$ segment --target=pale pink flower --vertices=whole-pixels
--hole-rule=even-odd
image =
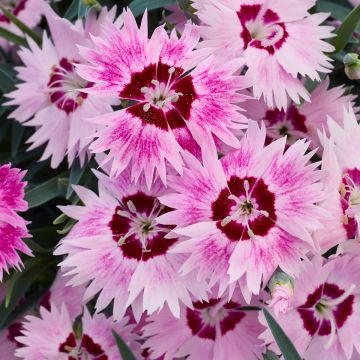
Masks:
[[[360,257],[345,256],[333,259],[327,262],[319,257],[315,257],[311,262],[305,261],[299,278],[295,279],[295,289],[293,301],[293,309],[285,314],[280,313],[274,317],[294,344],[302,358],[308,360],[325,359],[329,360],[350,359],[355,349],[358,353],[360,349],[360,317],[359,313],[360,285],[360,277],[359,273],[360,263]],[[276,351],[274,340],[269,329],[259,337],[267,343],[271,343]],[[265,320],[261,314],[261,322],[265,325]]]
[[[170,24],[174,26],[177,31],[181,33],[185,30],[185,26],[188,20],[183,11],[179,6],[178,4],[174,5],[173,5],[165,7],[166,10],[170,11],[170,14],[166,16],[167,22],[168,20]]]
[[[176,237],[169,239],[165,237],[172,228],[158,224],[156,217],[169,210],[159,203],[157,197],[166,193],[166,190],[158,179],[149,191],[142,176],[136,185],[132,182],[129,168],[116,178],[111,178],[99,173],[99,196],[83,187],[76,187],[75,190],[85,206],[71,206],[61,207],[62,212],[79,221],[61,242],[54,254],[61,255],[68,255],[61,265],[67,275],[74,275],[69,284],[74,285],[90,282],[85,294],[85,299],[89,299],[99,293],[96,303],[96,311],[103,311],[114,299],[113,314],[116,320],[121,318],[130,304],[137,318],[145,311],[152,313],[167,304],[175,316],[179,316],[179,301],[191,306],[189,291],[201,299],[206,298],[205,284],[195,281],[192,274],[182,278],[178,273],[178,269],[185,260],[186,256],[169,252],[178,241]]]
[[[44,6],[46,18],[49,25],[53,43],[44,32],[41,48],[28,38],[30,49],[22,48],[18,53],[25,66],[17,67],[18,77],[22,82],[18,85],[16,90],[6,95],[12,100],[6,104],[18,106],[16,110],[10,116],[27,126],[35,127],[35,132],[27,141],[32,144],[29,149],[33,149],[47,143],[41,161],[51,157],[51,167],[57,167],[66,155],[69,165],[78,156],[82,165],[85,161],[88,151],[88,147],[92,140],[91,136],[101,126],[87,122],[84,118],[97,115],[111,111],[110,102],[98,99],[79,90],[93,85],[75,73],[74,64],[81,61],[76,44],[83,44],[89,42],[89,34],[80,23],[73,25],[68,20],[58,17],[49,6]],[[108,21],[113,20],[114,12],[108,14]],[[100,19],[104,22],[103,15],[108,13],[104,10]],[[102,25],[99,20],[98,26]]]
[[[315,204],[324,198],[319,181],[322,175],[317,169],[318,164],[308,164],[314,153],[305,154],[309,144],[302,139],[290,146],[284,154],[285,138],[279,139],[268,146],[264,147],[266,132],[265,125],[260,130],[256,122],[250,122],[248,131],[241,141],[240,149],[230,153],[220,160],[210,156],[204,156],[204,167],[194,158],[188,154],[186,158],[187,166],[183,177],[169,177],[169,185],[175,192],[161,197],[159,201],[175,210],[158,217],[158,223],[178,225],[172,232],[191,238],[178,244],[172,252],[188,253],[188,258],[180,269],[184,273],[197,269],[199,279],[210,277],[210,284],[220,282],[222,287],[228,283],[228,274],[232,283],[246,274],[246,280],[241,285],[242,289],[258,294],[263,281],[264,286],[278,265],[285,272],[292,276],[298,274],[300,257],[314,246],[311,233],[321,226],[319,221],[326,212]]]
[[[324,138],[323,170],[327,175],[324,180],[325,185],[326,197],[321,206],[329,210],[332,217],[324,222],[324,230],[317,231],[315,236],[322,250],[325,251],[334,246],[346,240],[360,237],[360,149],[357,145],[360,140],[360,128],[353,110],[351,107],[347,110],[344,109],[344,123],[342,127],[330,118],[328,124],[330,139]]]
[[[27,222],[16,212],[23,212],[28,209],[28,205],[24,198],[24,189],[26,182],[22,181],[26,173],[17,168],[13,168],[8,164],[0,166],[0,282],[2,279],[4,270],[8,272],[8,266],[13,267],[20,271],[23,262],[17,252],[18,251],[30,256],[33,255],[31,251],[21,238],[26,238],[31,237],[26,228]]]
[[[0,334],[0,351],[1,357],[5,360],[14,360],[16,359],[15,355],[15,351],[19,345],[22,346],[14,338],[22,334],[21,333],[22,326],[20,322],[14,322],[6,329],[1,331]]]
[[[134,326],[127,323],[128,319],[124,318],[119,322],[114,322],[112,318],[106,318],[104,314],[91,316],[85,307],[82,319],[81,334],[73,331],[73,323],[74,319],[71,318],[67,309],[64,304],[58,309],[53,303],[50,311],[40,306],[40,317],[30,315],[25,317],[23,324],[22,335],[15,338],[23,346],[16,350],[15,355],[20,358],[27,360],[35,360],[46,359],[59,360],[78,359],[81,355],[90,360],[120,360],[121,357],[111,330],[115,330],[130,347],[137,351],[139,347],[135,341],[137,337],[132,331]]]
[[[50,311],[52,303],[58,308],[60,308],[63,302],[65,304],[69,312],[70,317],[74,319],[82,313],[84,303],[83,298],[85,290],[85,285],[73,286],[66,285],[70,278],[64,275],[60,270],[57,274],[53,283],[51,287],[43,297],[39,305],[44,307]]]
[[[248,118],[259,121],[264,121],[267,128],[267,136],[270,141],[277,139],[286,135],[288,144],[293,144],[297,139],[304,138],[311,140],[310,147],[313,149],[320,147],[320,142],[318,136],[318,131],[328,131],[327,126],[327,117],[329,116],[339,124],[343,125],[343,107],[349,105],[350,103],[354,105],[355,95],[344,95],[345,87],[341,86],[329,89],[329,79],[327,78],[317,86],[310,96],[310,102],[305,102],[298,106],[290,101],[286,110],[273,109],[269,108],[263,100],[248,99],[241,106],[246,110],[245,114]]]
[[[29,27],[32,28],[39,24],[40,21],[43,14],[43,7],[46,1],[44,0],[1,0],[0,4],[10,11],[21,21]],[[22,31],[15,25],[4,15],[0,13],[0,27],[4,28],[7,30],[20,36],[24,36],[23,35]],[[6,40],[2,38],[0,40],[0,46],[8,50],[11,44]]]
[[[360,0],[349,0],[350,3],[355,7],[359,5],[360,5]]]
[[[96,134],[98,138],[90,147],[93,152],[99,153],[110,150],[104,162],[112,161],[111,174],[118,174],[128,167],[132,168],[132,179],[136,181],[143,172],[150,187],[155,170],[165,184],[167,162],[181,174],[183,164],[180,154],[183,148],[193,151],[195,146],[214,147],[213,135],[232,147],[236,147],[239,143],[231,130],[235,128],[243,128],[247,119],[239,113],[239,107],[233,103],[242,101],[243,97],[238,90],[248,87],[250,82],[243,77],[232,75],[244,64],[241,59],[228,62],[220,67],[215,68],[215,61],[213,57],[200,61],[209,54],[209,49],[195,50],[200,38],[198,29],[191,25],[187,26],[179,39],[174,29],[169,36],[162,26],[158,27],[148,39],[147,16],[145,12],[139,29],[131,12],[126,10],[123,14],[124,27],[120,30],[109,22],[104,26],[104,36],[94,38],[94,45],[90,48],[80,47],[81,53],[90,65],[80,64],[76,66],[80,75],[94,84],[87,92],[131,101],[134,105],[107,115],[95,117],[92,121],[107,126]]]
[[[257,319],[257,313],[253,311],[242,311],[240,307],[246,304],[237,290],[230,301],[227,297],[221,298],[211,297],[208,302],[194,302],[193,308],[181,307],[181,315],[179,319],[174,318],[168,310],[164,309],[158,314],[149,317],[149,323],[143,329],[144,336],[148,338],[142,347],[148,349],[150,359],[155,359],[163,355],[165,360],[185,357],[189,360],[196,360],[200,359],[213,360],[225,359],[230,360],[254,360],[259,359],[264,351],[264,343],[257,339],[263,329]]]
[[[204,39],[203,46],[215,47],[219,59],[243,57],[248,68],[246,75],[254,79],[253,91],[256,98],[263,97],[269,107],[286,108],[289,96],[295,103],[300,103],[300,97],[309,101],[309,96],[298,76],[306,76],[314,80],[320,80],[319,72],[328,73],[332,67],[329,58],[324,54],[333,52],[333,47],[322,39],[333,37],[331,26],[318,26],[327,18],[329,14],[319,13],[310,15],[308,10],[315,5],[316,0],[218,0],[194,0],[193,6],[198,9],[196,14],[202,22],[201,34]]]

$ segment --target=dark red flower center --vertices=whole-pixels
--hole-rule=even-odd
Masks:
[[[354,288],[353,284],[346,291],[331,283],[324,283],[316,289],[313,293],[308,295],[306,302],[301,306],[297,310],[303,322],[305,328],[311,336],[317,334],[321,336],[326,336],[330,335],[329,342],[333,342],[337,329],[340,329],[345,323],[349,316],[353,313],[354,295],[351,294]]]
[[[48,89],[50,101],[56,105],[59,109],[64,111],[68,114],[75,111],[83,102],[87,98],[87,94],[78,90],[93,85],[82,79],[76,74],[74,66],[65,58],[63,58],[58,65],[53,67],[48,84]]]
[[[17,16],[24,9],[27,2],[27,0],[22,0],[18,1],[5,1],[5,3],[4,5],[2,0],[2,5],[6,7],[7,10],[11,11],[13,15]],[[1,14],[0,17],[0,22],[10,23],[10,21],[5,15]]]
[[[281,22],[278,14],[270,9],[266,9],[262,4],[255,4],[251,5],[241,5],[240,9],[237,14],[242,27],[241,37],[244,44],[244,48],[253,47],[266,50],[270,54],[274,54],[276,50],[280,49],[286,40],[288,36],[285,24]]]
[[[217,327],[219,324],[221,335],[225,335],[229,331],[233,330],[240,321],[246,316],[245,312],[239,310],[240,306],[241,305],[231,301],[229,302],[223,301],[219,299],[210,299],[209,302],[197,302],[193,304],[194,308],[193,309],[187,308],[186,313],[187,325],[191,330],[193,335],[205,339],[209,339],[215,341],[216,335],[216,325]]]
[[[101,346],[97,343],[87,334],[83,334],[80,344],[78,344],[75,336],[72,332],[63,343],[59,347],[59,352],[65,353],[69,354],[68,360],[108,360],[108,357]]]
[[[340,188],[339,190],[341,195],[341,204],[344,216],[343,219],[343,225],[346,231],[348,239],[354,238],[360,235],[360,170],[356,169],[349,169],[345,170]]]
[[[303,133],[307,133],[308,130],[306,126],[306,117],[300,113],[297,107],[292,104],[286,111],[277,109],[273,109],[267,110],[264,120],[266,121],[267,129],[267,136],[273,139],[277,139],[287,135],[288,142],[291,143],[300,137],[303,137]]]
[[[156,217],[168,211],[165,207],[161,205],[155,197],[149,196],[141,192],[137,193],[123,198],[120,204],[116,207],[115,212],[109,225],[113,234],[113,238],[118,244],[124,256],[128,258],[145,261],[156,256],[165,254],[168,250],[178,239],[166,239],[165,235],[171,230],[167,227],[156,223]]]
[[[16,339],[16,337],[23,335],[22,334],[23,327],[21,322],[13,322],[8,328],[8,332],[7,339],[10,341],[15,343],[17,348],[25,346],[23,344],[18,342]]]
[[[165,130],[185,127],[185,121],[189,119],[192,104],[197,96],[193,84],[191,75],[182,76],[184,72],[180,67],[171,67],[160,62],[157,64],[152,64],[146,67],[141,72],[133,73],[130,82],[118,95],[123,99],[128,99],[138,102],[125,110],[142,120],[144,124],[153,125],[161,129]]]
[[[276,221],[275,201],[275,197],[261,178],[257,179],[253,177],[240,178],[233,175],[228,182],[228,188],[222,190],[217,199],[212,205],[212,219],[217,221],[217,226],[231,241],[248,240],[256,235],[264,237],[274,225]]]

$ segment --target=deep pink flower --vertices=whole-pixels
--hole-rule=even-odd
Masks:
[[[185,357],[190,360],[204,359],[209,360],[218,360],[222,359],[233,360],[252,360],[259,359],[264,351],[264,343],[257,339],[263,329],[258,321],[256,311],[244,312],[239,308],[245,304],[238,291],[234,292],[232,299],[212,297],[208,302],[194,302],[193,308],[186,308],[182,305],[180,319],[175,319],[167,309],[163,309],[160,313],[149,317],[149,324],[144,326],[144,336],[149,338],[145,341],[143,348],[149,348],[149,359],[155,359],[163,355],[165,360]]]
[[[354,105],[355,95],[344,95],[345,88],[341,86],[329,89],[329,79],[327,78],[317,86],[310,96],[310,102],[305,102],[298,106],[290,101],[286,110],[273,109],[269,108],[263,100],[248,99],[241,105],[246,111],[246,116],[251,119],[264,122],[267,128],[267,136],[270,141],[277,139],[286,135],[288,144],[293,144],[297,139],[304,138],[311,140],[310,147],[314,149],[320,146],[318,135],[318,131],[328,131],[327,126],[327,117],[329,116],[339,124],[343,125],[343,107],[351,103]]]
[[[207,0],[194,0],[193,6],[198,9],[197,15],[204,24],[201,28],[201,34],[204,38],[203,46],[215,47],[218,58],[222,59],[226,56],[232,58],[243,57],[248,68],[247,75],[254,79],[253,91],[256,98],[263,97],[269,107],[286,108],[289,96],[295,103],[300,103],[300,97],[309,100],[308,94],[297,75],[307,76],[314,80],[320,80],[319,72],[328,73],[331,68],[330,59],[324,54],[333,52],[333,47],[322,40],[333,36],[331,27],[319,25],[327,18],[328,14],[320,13],[310,15],[308,10],[315,5],[315,0],[221,0],[217,1]]]
[[[172,232],[191,238],[176,246],[173,251],[179,253],[188,253],[188,259],[181,268],[183,274],[198,268],[198,279],[210,277],[210,284],[220,281],[222,288],[228,283],[227,273],[232,281],[238,280],[244,275],[241,289],[258,294],[263,280],[264,286],[278,265],[285,272],[292,276],[299,272],[300,257],[313,247],[312,232],[321,226],[319,221],[325,214],[324,210],[314,204],[324,198],[319,181],[322,175],[316,170],[317,164],[308,164],[313,153],[305,155],[308,145],[303,139],[293,144],[284,154],[285,138],[277,140],[268,146],[264,147],[266,133],[264,125],[260,130],[255,122],[250,122],[247,134],[242,138],[240,149],[230,153],[220,160],[210,156],[204,158],[204,167],[188,153],[186,157],[187,166],[183,177],[169,177],[169,185],[175,192],[161,197],[159,201],[175,210],[159,217],[158,223],[178,225]]]
[[[344,109],[344,123],[342,127],[333,120],[329,119],[328,126],[329,127],[330,139],[324,138],[323,170],[327,175],[325,181],[326,198],[320,205],[331,212],[331,218],[324,222],[324,230],[317,231],[315,235],[320,247],[324,251],[348,239],[359,238],[360,233],[360,151],[357,145],[360,140],[360,128],[353,110],[351,107],[347,110]]]
[[[7,165],[0,166],[0,282],[2,279],[4,270],[8,273],[8,266],[13,267],[19,270],[22,266],[22,262],[17,252],[20,251],[30,256],[32,255],[32,252],[22,240],[22,238],[26,238],[30,236],[26,228],[27,222],[17,214],[18,211],[22,212],[28,209],[27,203],[24,199],[24,189],[26,182],[21,181],[26,173],[16,168],[11,168],[8,163]]]
[[[164,183],[166,179],[166,161],[181,174],[183,164],[180,153],[183,148],[193,151],[196,146],[213,147],[213,134],[232,147],[238,146],[238,140],[230,130],[234,128],[242,128],[247,120],[238,112],[239,108],[234,102],[242,101],[243,96],[236,91],[248,87],[249,81],[240,76],[232,75],[243,64],[242,60],[236,60],[215,68],[214,57],[201,61],[210,51],[206,49],[194,50],[200,39],[197,27],[188,24],[179,40],[175,30],[169,36],[162,26],[157,28],[149,40],[147,26],[147,13],[144,16],[139,30],[131,11],[125,11],[123,15],[124,27],[120,30],[108,22],[104,29],[105,36],[94,38],[94,45],[90,48],[81,48],[81,54],[91,65],[77,64],[78,74],[94,84],[87,92],[112,96],[131,101],[133,105],[125,109],[94,118],[94,122],[107,126],[96,134],[98,138],[91,146],[91,150],[96,153],[110,150],[105,161],[112,161],[111,174],[118,174],[128,167],[132,168],[132,179],[137,180],[141,173],[145,173],[147,183],[150,187],[154,172],[158,173]]]
[[[359,269],[360,265],[360,257],[345,256],[341,258],[336,258],[326,263],[319,257],[315,257],[311,262],[307,261],[303,263],[303,269],[299,277],[295,281],[295,290],[292,304],[293,309],[285,314],[274,315],[276,319],[294,344],[302,358],[309,360],[321,359],[334,360],[350,360],[354,350],[360,351],[360,317],[359,313],[360,285]],[[267,343],[271,343],[276,348],[270,330],[266,330],[260,337]],[[261,323],[266,323],[261,315]]]
[[[18,85],[16,90],[6,95],[12,100],[6,104],[18,106],[11,114],[13,118],[27,126],[32,126],[36,128],[35,133],[27,141],[32,144],[29,149],[33,149],[47,143],[46,148],[42,156],[41,161],[51,157],[51,167],[57,167],[66,155],[70,166],[77,155],[83,165],[87,154],[89,144],[92,140],[91,136],[100,126],[86,122],[84,118],[111,111],[111,102],[97,99],[79,90],[93,85],[75,73],[74,64],[81,61],[76,44],[83,44],[89,42],[89,35],[88,30],[94,29],[92,16],[88,21],[92,24],[85,24],[85,29],[81,22],[74,25],[67,20],[59,17],[52,11],[50,7],[46,5],[45,10],[53,41],[52,43],[44,32],[41,49],[29,38],[30,49],[22,48],[18,53],[25,66],[17,67],[18,77],[22,82]],[[108,21],[113,20],[114,12],[103,11],[99,17],[98,26],[108,17]]]
[[[169,210],[159,203],[157,197],[166,193],[161,182],[156,180],[149,192],[142,176],[137,185],[131,182],[131,175],[129,169],[117,178],[111,178],[99,173],[99,196],[87,189],[80,187],[75,189],[85,206],[72,206],[60,207],[64,214],[79,220],[54,253],[68,255],[61,265],[67,275],[74,275],[69,284],[76,285],[91,282],[85,293],[85,298],[89,299],[99,293],[96,304],[96,311],[102,311],[114,299],[113,315],[116,320],[121,318],[130,304],[138,319],[143,311],[154,312],[167,304],[175,316],[179,316],[179,300],[191,306],[190,291],[200,299],[206,298],[204,282],[195,282],[191,274],[182,278],[178,273],[178,269],[185,260],[185,255],[168,253],[179,240],[175,237],[168,240],[165,236],[172,228],[157,224],[156,217]]]
[[[25,318],[23,325],[22,336],[16,337],[16,341],[24,345],[16,350],[15,355],[20,358],[27,360],[54,359],[59,360],[73,360],[78,359],[82,354],[86,359],[93,360],[119,360],[120,354],[111,330],[115,330],[130,347],[137,353],[139,347],[135,341],[137,336],[132,332],[134,325],[129,325],[127,317],[118,322],[114,322],[112,318],[106,318],[104,314],[91,316],[85,307],[82,319],[81,335],[73,330],[73,321],[65,305],[58,309],[53,303],[50,312],[43,307],[40,307],[40,317],[30,315]]]

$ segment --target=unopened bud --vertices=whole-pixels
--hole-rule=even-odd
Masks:
[[[345,72],[349,79],[354,80],[359,80],[360,78],[360,59],[358,54],[354,53],[350,53],[346,55],[345,55],[343,59],[343,62],[345,66]]]
[[[274,274],[269,283],[269,287],[270,291],[271,299],[270,303],[268,305],[273,308],[275,313],[277,316],[281,313],[284,314],[291,310],[292,306],[291,307],[294,294],[294,284],[293,280],[290,276],[283,272],[279,272],[279,273]]]

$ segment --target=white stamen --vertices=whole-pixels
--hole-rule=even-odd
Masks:
[[[143,107],[144,112],[148,112],[150,108],[151,104],[150,106],[150,103],[146,103]]]
[[[137,212],[137,210],[133,202],[134,201],[129,200],[127,203],[127,206],[132,213],[136,214]]]

